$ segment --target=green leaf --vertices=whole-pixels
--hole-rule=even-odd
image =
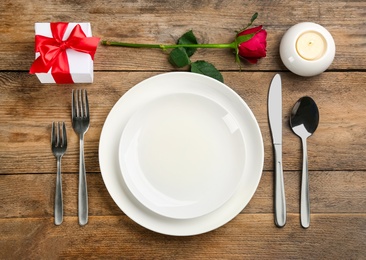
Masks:
[[[180,68],[184,67],[190,64],[191,62],[189,58],[185,49],[180,47],[181,48],[178,48],[174,49],[170,52],[168,60],[172,65],[177,67]]]
[[[196,38],[192,30],[191,30],[187,32],[179,38],[177,44],[181,45],[186,44],[196,44],[198,43]],[[191,57],[195,52],[197,48],[184,48],[186,51],[188,56]]]
[[[251,19],[251,21],[250,25],[257,19],[258,15],[257,11],[256,13],[254,13]]]
[[[198,60],[200,61],[193,62],[191,65],[191,72],[193,72],[205,75],[213,78],[221,82],[224,82],[222,74],[215,68],[212,64],[202,60]]]

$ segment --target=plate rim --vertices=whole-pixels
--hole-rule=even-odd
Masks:
[[[132,87],[121,96],[111,109],[103,125],[100,137],[98,154],[101,173],[103,180],[108,191],[114,201],[123,212],[136,223],[152,231],[163,234],[177,236],[185,236],[202,234],[213,230],[222,226],[237,216],[246,206],[254,195],[261,179],[263,173],[264,155],[264,149],[263,138],[257,121],[252,111],[243,99],[232,89],[226,85],[212,78],[199,74],[188,72],[168,72],[155,75],[145,79]],[[131,114],[130,110],[136,111],[137,107],[136,100],[132,101],[130,96],[138,95],[141,104],[147,98],[142,96],[144,89],[152,88],[151,84],[157,81],[170,79],[171,77],[175,80],[195,81],[206,84],[219,89],[223,91],[241,105],[246,111],[251,121],[251,130],[256,134],[255,138],[250,138],[258,140],[255,147],[257,154],[252,159],[257,161],[252,166],[256,175],[250,194],[239,188],[229,200],[222,206],[218,209],[206,215],[197,218],[189,219],[173,219],[162,216],[149,210],[133,197],[127,189],[121,174],[116,172],[120,171],[118,159],[118,146],[119,142],[114,142],[109,134],[116,135],[119,130],[118,139],[121,136],[123,129],[118,129],[118,125],[123,125],[122,121],[115,123],[113,120],[118,116],[118,112],[127,113]],[[124,106],[130,106],[129,112],[119,110],[124,108]],[[110,159],[117,156],[117,160]]]

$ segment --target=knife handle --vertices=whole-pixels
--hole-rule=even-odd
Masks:
[[[274,192],[275,192],[274,196],[275,202],[275,222],[276,226],[281,227],[283,227],[286,223],[286,204],[285,197],[284,180],[283,176],[282,157],[282,145],[278,144],[274,144],[275,164],[275,188]]]

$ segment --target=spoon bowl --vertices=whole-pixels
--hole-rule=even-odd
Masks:
[[[307,143],[307,138],[313,134],[317,128],[319,123],[319,111],[317,106],[315,102],[311,97],[306,96],[299,99],[295,104],[292,110],[290,120],[290,125],[294,133],[300,137],[302,141],[303,155],[302,177],[301,188],[301,224],[303,228],[308,228],[310,224],[310,211],[309,188],[308,168]]]

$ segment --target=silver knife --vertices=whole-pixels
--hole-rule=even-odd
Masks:
[[[281,78],[279,74],[276,74],[273,78],[270,87],[268,97],[268,106],[269,122],[272,136],[274,152],[275,179],[274,198],[275,224],[279,227],[283,227],[286,223],[286,208],[285,195],[283,174],[282,155],[282,91]]]

